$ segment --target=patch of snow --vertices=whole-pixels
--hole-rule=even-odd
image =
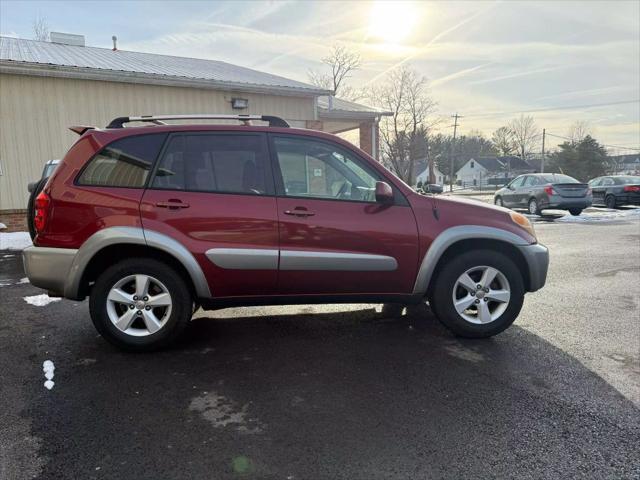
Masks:
[[[46,360],[43,364],[43,371],[47,379],[44,383],[45,388],[49,390],[53,388],[55,384],[52,380],[54,376],[55,367],[54,363],[50,360]]]
[[[29,304],[40,307],[45,306],[51,303],[56,302],[61,300],[61,298],[53,298],[46,294],[41,294],[39,295],[23,297],[24,300]]]
[[[640,220],[640,209],[619,210],[603,209],[599,209],[595,211],[584,212],[579,216],[566,215],[555,220],[557,222],[567,223],[604,222],[627,221]]]
[[[28,232],[0,232],[0,250],[22,250],[27,247],[32,245],[32,241]]]
[[[5,224],[0,222],[0,230],[6,229],[7,228]]]
[[[25,284],[30,283],[29,279],[26,277],[22,278],[15,284]]]

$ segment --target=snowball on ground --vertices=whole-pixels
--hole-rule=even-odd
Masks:
[[[0,232],[0,250],[22,250],[27,247],[32,245],[30,236],[28,232]]]
[[[40,307],[45,306],[53,302],[59,301],[62,299],[58,297],[56,298],[49,297],[47,294],[41,294],[39,295],[23,297],[24,300],[29,304]]]

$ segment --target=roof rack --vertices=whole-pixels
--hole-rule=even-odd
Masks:
[[[136,122],[148,122],[161,125],[165,125],[164,120],[194,120],[198,119],[217,120],[236,120],[242,122],[248,126],[252,120],[268,122],[270,127],[282,127],[287,128],[291,126],[283,119],[279,117],[266,115],[251,115],[209,114],[188,114],[186,115],[150,115],[123,117],[118,117],[112,120],[106,128],[123,128],[125,123]]]

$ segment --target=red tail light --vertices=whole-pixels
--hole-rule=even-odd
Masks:
[[[632,185],[626,185],[628,186],[624,186],[623,190],[626,192],[640,192],[640,186]]]
[[[549,195],[556,195],[557,193],[553,188],[551,185],[547,185],[549,186],[544,187],[544,191]]]
[[[36,198],[34,202],[34,226],[37,232],[39,233],[43,231],[46,225],[48,218],[50,202],[50,198],[43,190]]]

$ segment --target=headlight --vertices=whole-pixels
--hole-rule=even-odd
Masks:
[[[529,219],[525,216],[519,213],[511,211],[509,215],[512,221],[527,231],[532,236],[537,239],[537,237],[533,226]]]

